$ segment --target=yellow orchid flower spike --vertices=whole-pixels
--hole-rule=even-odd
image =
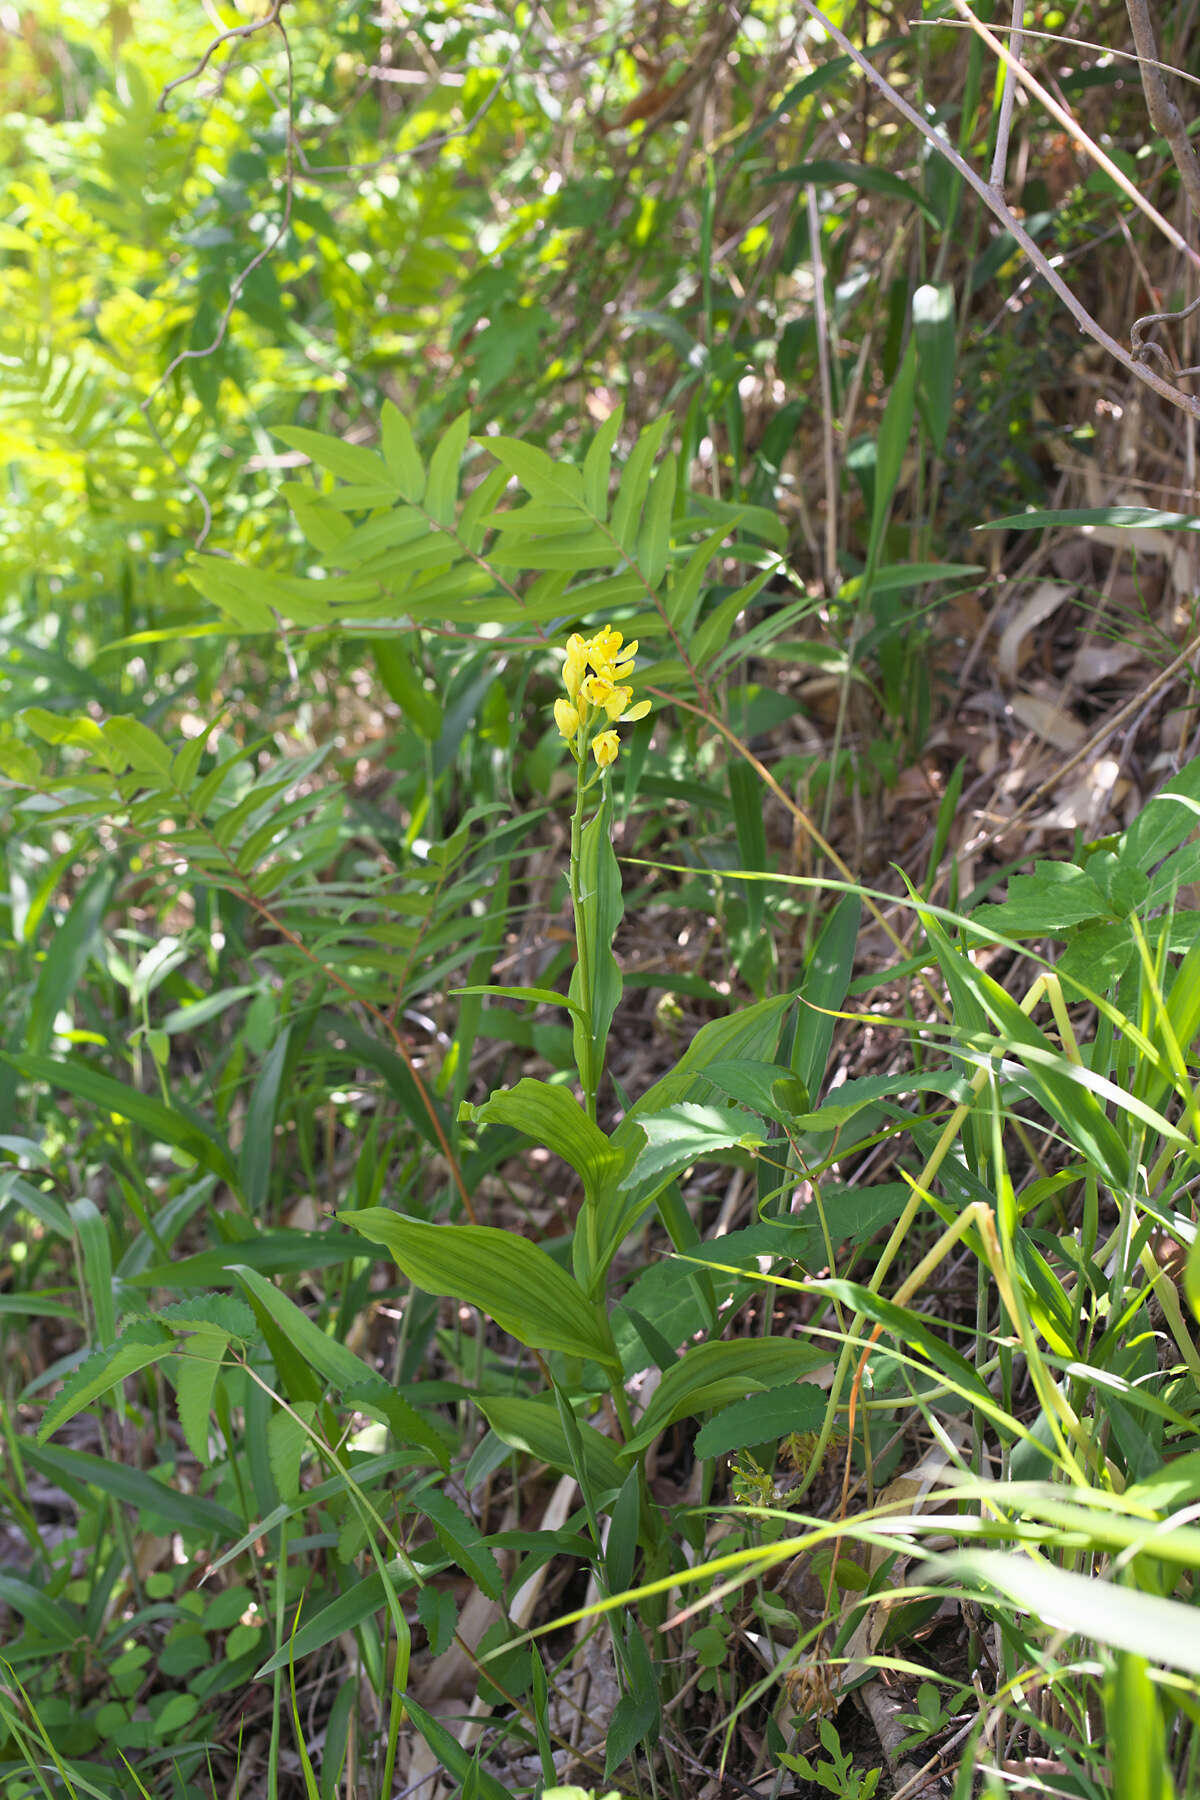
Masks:
[[[613,727],[619,723],[632,723],[650,713],[649,700],[635,702],[627,679],[632,675],[638,640],[624,644],[621,632],[605,625],[589,639],[576,632],[570,635],[565,648],[561,674],[566,696],[554,701],[554,720],[576,763],[582,763],[589,744],[598,769],[607,769],[616,761],[621,741]]]

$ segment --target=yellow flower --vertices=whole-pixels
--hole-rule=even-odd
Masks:
[[[568,641],[562,672],[563,683],[571,700],[576,698],[582,681],[587,670],[591,645],[577,633],[571,635]]]
[[[588,647],[591,664],[598,672],[602,672],[603,666],[613,664],[617,661],[622,641],[622,634],[611,627],[604,627],[591,639]],[[622,660],[627,659],[631,651],[627,648],[622,654]],[[636,641],[632,649],[636,650]]]
[[[601,708],[606,712],[610,723],[618,720],[632,701],[632,691],[629,687],[615,685],[605,674],[588,675],[582,684],[581,693],[585,700]]]
[[[560,698],[554,702],[554,717],[561,736],[569,742],[573,741],[578,731],[580,723],[580,716],[577,708],[567,700]]]
[[[627,683],[633,672],[638,640],[624,644],[620,631],[605,625],[590,638],[572,632],[565,647],[562,675],[566,696],[554,702],[554,717],[560,733],[578,761],[596,723],[605,725],[590,742],[599,769],[609,768],[619,755],[620,741],[612,725],[637,721],[651,711],[648,699],[633,703],[633,690]]]
[[[592,741],[592,751],[599,769],[608,768],[616,759],[621,745],[616,730],[608,729],[598,734]]]

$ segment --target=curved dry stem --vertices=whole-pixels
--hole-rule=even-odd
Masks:
[[[1184,393],[1139,361],[1101,326],[1072,292],[1002,198],[901,94],[812,0],[799,0],[800,6],[858,68],[889,103],[945,158],[993,213],[1085,333],[1102,346],[1112,358],[1167,401],[1200,420],[1200,400]],[[1200,259],[1151,207],[1150,212],[1171,239],[1199,267]],[[955,5],[966,11],[974,28],[993,46],[1001,57],[1011,60],[1005,48],[956,0]],[[1056,117],[1070,118],[1046,95]],[[1071,121],[1072,135],[1079,136],[1079,128]],[[1040,97],[1044,92],[1037,83],[1032,83]],[[1028,86],[1030,80],[1022,70],[1021,77]],[[1137,197],[1144,211],[1149,204]],[[1128,185],[1122,175],[1119,181],[1123,188]]]
[[[1139,71],[1151,124],[1168,145],[1194,214],[1200,219],[1200,164],[1181,113],[1168,94],[1158,56],[1156,39],[1146,0],[1125,0],[1138,57]]]

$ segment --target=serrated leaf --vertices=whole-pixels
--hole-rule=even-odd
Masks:
[[[503,1593],[503,1577],[494,1555],[484,1543],[478,1527],[455,1503],[447,1493],[427,1488],[412,1496],[414,1506],[429,1519],[443,1548],[452,1559],[490,1599],[499,1602]]]
[[[973,921],[1003,936],[1018,938],[1033,936],[1060,937],[1069,928],[1107,918],[1110,910],[1104,895],[1092,877],[1072,863],[1037,862],[1033,876],[1010,876],[1005,902],[977,907],[972,916]]]
[[[450,1645],[457,1627],[458,1611],[452,1592],[429,1583],[422,1588],[417,1599],[417,1615],[427,1634],[431,1657],[438,1658]]]
[[[176,1406],[180,1427],[191,1452],[201,1467],[207,1467],[209,1459],[209,1422],[215,1385],[221,1370],[221,1361],[230,1340],[228,1334],[215,1328],[198,1327],[177,1359],[175,1371]]]
[[[431,1460],[448,1473],[450,1465],[450,1455],[446,1445],[431,1422],[417,1408],[395,1391],[385,1379],[379,1377],[373,1382],[345,1388],[342,1394],[343,1404],[355,1407],[385,1423],[398,1443],[406,1447],[419,1446],[429,1451]]]
[[[711,1104],[681,1102],[656,1114],[641,1114],[636,1121],[645,1134],[646,1143],[620,1184],[627,1191],[646,1182],[678,1173],[686,1167],[729,1148],[758,1149],[765,1141],[756,1119],[747,1112]]]
[[[46,1410],[38,1430],[38,1441],[41,1445],[66,1422],[129,1376],[171,1354],[174,1346],[169,1336],[152,1320],[130,1327],[117,1341],[94,1353],[76,1370]]]
[[[817,1431],[824,1418],[829,1397],[813,1382],[782,1386],[733,1402],[702,1427],[695,1440],[694,1451],[698,1457],[715,1457],[780,1439],[794,1432]]]

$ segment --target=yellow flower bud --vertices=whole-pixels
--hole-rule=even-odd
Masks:
[[[569,697],[574,700],[577,695],[588,666],[590,646],[579,634],[572,634],[568,641],[562,672],[562,678]]]
[[[592,750],[598,767],[602,769],[609,767],[616,760],[620,746],[618,735],[615,730],[610,729],[601,732],[592,741]]]
[[[578,710],[567,700],[560,698],[554,702],[554,718],[562,737],[569,742],[574,740],[579,728],[580,720]]]

